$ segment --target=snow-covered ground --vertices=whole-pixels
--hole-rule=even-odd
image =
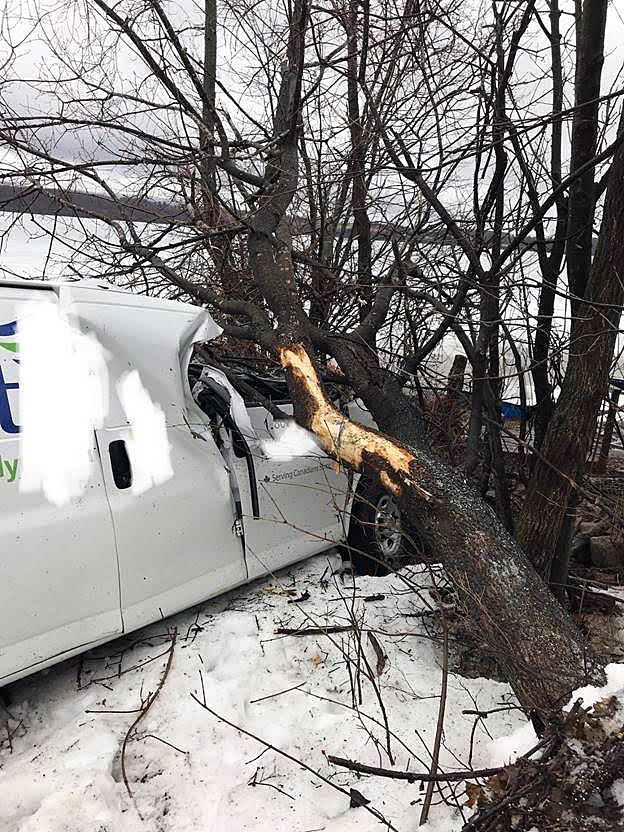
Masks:
[[[7,832],[128,832],[143,828],[156,832],[210,832],[220,830],[363,832],[387,828],[366,808],[350,808],[349,790],[355,787],[398,832],[417,830],[424,791],[418,784],[357,775],[329,764],[325,753],[376,765],[390,767],[383,713],[367,672],[375,679],[388,719],[391,749],[397,769],[428,770],[438,711],[441,665],[440,641],[427,618],[410,617],[426,608],[427,591],[418,596],[400,576],[355,579],[332,574],[340,565],[336,555],[328,552],[266,580],[259,581],[13,685],[8,691],[10,720],[0,707],[0,829]],[[444,770],[500,764],[516,742],[531,745],[531,733],[518,710],[501,710],[477,725],[469,758],[474,716],[461,714],[463,709],[488,709],[514,702],[509,686],[483,679],[467,679],[450,674],[440,769]],[[462,827],[461,813],[441,802],[436,792],[427,832],[451,832]],[[276,629],[350,624],[354,616],[362,629],[361,650],[352,631],[299,636],[277,634]],[[126,743],[125,766],[131,797],[122,774],[120,748],[142,705],[159,687],[172,649],[171,664],[159,694]],[[431,583],[427,573],[415,570],[410,578],[423,587]],[[353,708],[353,687],[358,700],[357,665],[363,704]],[[466,801],[463,783],[455,788],[460,805]],[[371,631],[381,648],[382,662],[367,634]]]

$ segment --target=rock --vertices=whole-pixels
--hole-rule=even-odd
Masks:
[[[579,525],[578,529],[580,534],[586,535],[590,537],[605,535],[609,530],[609,520],[602,519],[598,521],[582,521]]]
[[[598,809],[603,809],[606,805],[600,793],[601,792],[596,791],[590,796],[586,802],[587,806],[591,808]]]
[[[614,542],[609,535],[601,535],[590,538],[590,544],[591,560],[594,565],[601,568],[619,569],[624,568],[624,544],[620,542]]]

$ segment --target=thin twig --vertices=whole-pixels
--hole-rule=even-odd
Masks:
[[[462,832],[467,832],[478,827],[490,818],[499,813],[501,809],[520,799],[525,795],[530,793],[539,783],[539,778],[536,778],[518,791],[512,793],[502,800],[486,810],[483,814],[479,813],[468,821],[464,826]]]
[[[439,705],[437,725],[432,756],[432,760],[430,772],[432,776],[436,774],[438,765],[439,755],[443,729],[448,685],[448,627],[446,617],[442,609],[443,643],[443,660],[441,689]],[[433,795],[434,786],[435,780],[430,780],[426,791],[419,822],[420,826],[424,825],[427,821]]]
[[[164,739],[153,734],[146,734],[138,738],[142,741],[151,738],[163,744],[184,755],[189,753]]]
[[[158,686],[153,694],[148,699],[146,704],[129,728],[124,738],[121,750],[121,768],[123,780],[130,798],[133,799],[133,794],[128,780],[125,763],[125,755],[128,742],[131,734],[136,728],[139,723],[145,716],[162,690],[169,673],[172,663],[173,653],[176,641],[177,633],[175,629],[171,636],[171,644],[169,649],[167,662],[162,676]],[[141,813],[137,808],[141,820],[143,820]]]
[[[315,635],[322,635],[332,633],[346,632],[353,629],[353,625],[333,625],[325,627],[313,627],[292,629],[290,628],[276,628],[275,634],[282,635],[296,636]]]
[[[267,700],[298,689],[302,687],[306,683],[304,682],[299,683],[299,684],[284,690],[271,694],[252,700],[250,700],[249,704],[252,704]]]

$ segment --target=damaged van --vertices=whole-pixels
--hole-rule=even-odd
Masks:
[[[392,499],[338,467],[291,418],[292,408],[283,376],[211,363],[210,342],[222,332],[207,312],[193,305],[131,294],[90,282],[0,281],[0,686],[347,540],[357,560],[373,564],[398,558],[402,548],[401,517]],[[365,421],[368,413],[342,401],[352,416]]]

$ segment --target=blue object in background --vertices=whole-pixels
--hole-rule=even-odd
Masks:
[[[520,405],[510,402],[502,401],[501,404],[502,408],[502,412],[504,419],[515,421],[519,421],[521,419],[522,411]]]

